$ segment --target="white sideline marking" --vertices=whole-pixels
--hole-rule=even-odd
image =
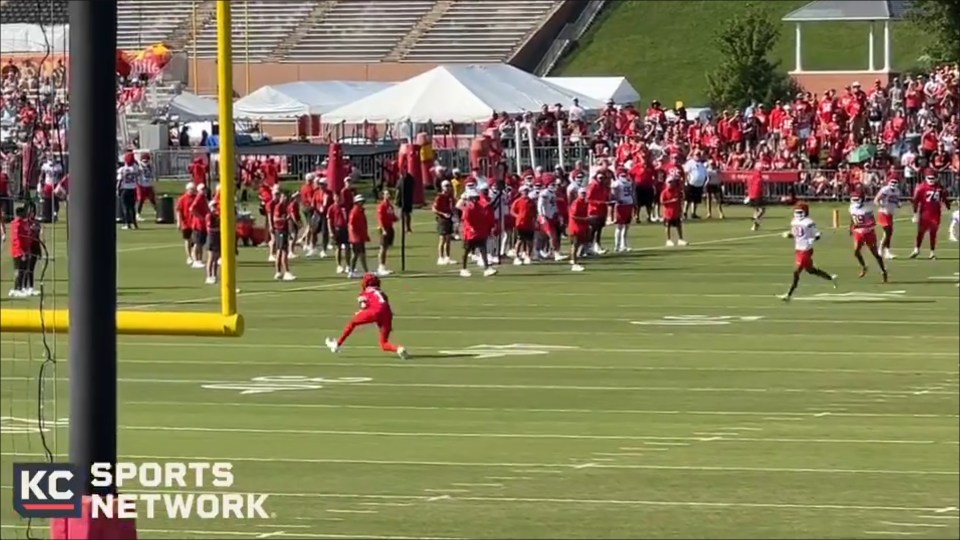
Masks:
[[[669,442],[644,441],[646,442],[642,443],[646,445],[657,446],[689,446],[689,443]]]
[[[956,520],[960,519],[960,516],[940,515],[926,515],[924,516],[918,516],[919,518],[924,519],[943,519]]]
[[[123,405],[173,406],[265,407],[377,410],[455,411],[476,412],[502,412],[592,414],[629,414],[674,415],[737,416],[762,416],[779,415],[801,417],[809,417],[811,413],[795,412],[715,411],[680,411],[658,410],[604,409],[542,409],[465,407],[420,406],[364,405],[353,405],[310,403],[267,403],[245,402],[143,401],[125,401]],[[960,415],[922,414],[887,413],[839,413],[834,416],[853,417],[916,418],[958,418]],[[762,428],[738,428],[761,432]],[[35,398],[29,398],[30,403],[35,402]]]
[[[711,442],[723,440],[723,437],[717,436],[713,436],[715,437],[704,437],[695,439],[701,442]]]
[[[318,435],[420,437],[461,438],[498,438],[543,439],[606,440],[671,441],[699,441],[702,437],[622,435],[547,434],[543,433],[458,433],[436,432],[405,432],[334,430],[243,428],[163,426],[120,426],[120,429],[135,431],[202,432],[226,433]],[[960,444],[958,441],[876,439],[837,439],[815,438],[759,438],[739,437],[729,442],[793,443],[858,444]]]
[[[502,468],[503,467],[530,467],[524,470],[516,469],[517,473],[562,474],[564,470],[580,468],[583,466],[560,463],[513,463],[491,462],[455,462],[433,461],[325,459],[321,458],[280,458],[165,456],[125,455],[126,458],[137,460],[233,461],[242,462],[344,464],[397,466]],[[662,470],[666,471],[719,472],[803,473],[828,474],[865,474],[888,475],[945,476],[959,476],[960,472],[956,471],[889,470],[877,469],[844,469],[720,466],[647,465],[639,464],[610,464],[596,463],[600,459],[592,459],[591,467],[619,470]],[[39,457],[45,454],[34,453],[4,452],[8,456],[26,456]],[[435,489],[426,491],[451,492],[458,491],[451,489]]]
[[[958,372],[945,370],[895,370],[873,369],[822,368],[799,368],[780,366],[757,367],[697,366],[650,366],[634,365],[612,366],[553,364],[543,365],[521,364],[492,364],[488,363],[468,364],[433,363],[415,363],[399,365],[395,363],[363,363],[362,367],[369,368],[419,369],[514,370],[628,371],[727,372],[774,373],[827,373],[882,374],[912,376],[919,374],[950,375]],[[125,357],[119,361],[126,364],[162,365],[195,365],[212,366],[217,365],[262,367],[262,362],[223,360],[131,359]],[[279,361],[270,363],[274,366],[316,366],[316,362],[302,361]],[[358,367],[355,362],[324,362],[324,366],[339,367]],[[582,352],[603,352],[624,351],[624,349],[594,349],[587,348],[578,350]],[[23,357],[0,357],[0,362],[25,362]],[[357,346],[350,349],[379,350],[379,347]],[[716,351],[721,354],[727,353],[738,354],[738,351]],[[676,353],[686,353],[691,351],[676,349]],[[66,363],[70,360],[65,358],[57,361]],[[419,350],[434,350],[429,348]],[[44,358],[38,357],[38,361]]]
[[[501,487],[504,485],[501,483],[452,483],[451,485],[459,487]]]
[[[555,385],[499,384],[405,383],[387,383],[365,382],[362,387],[407,388],[479,389],[528,390],[563,390],[586,391],[646,391],[711,393],[790,393],[801,394],[814,393],[868,395],[900,395],[904,396],[915,395],[916,392],[878,389],[832,389],[810,388],[748,388],[724,387],[612,386],[577,386]],[[248,384],[250,381],[238,381],[199,379],[118,378],[117,382],[126,383],[153,384]],[[926,393],[947,396],[952,396],[956,393],[949,391],[931,391]],[[21,381],[31,381],[33,377],[5,377],[6,380]],[[68,380],[65,376],[56,380],[63,383]]]
[[[443,488],[438,489],[424,489],[425,492],[448,493],[466,493],[470,491],[466,489]]]
[[[544,497],[446,496],[447,499],[470,502],[564,504],[683,507],[726,508],[764,508],[812,510],[907,512],[931,512],[937,509],[930,507],[886,506],[830,504],[770,503],[733,502],[717,501],[681,501],[605,499],[550,498]],[[387,500],[416,501],[428,501],[432,496],[418,495],[391,495],[369,494],[266,492],[262,493],[276,498],[334,499]],[[155,489],[150,491],[127,491],[133,493],[164,493]],[[206,493],[215,494],[220,492],[206,491],[195,491],[191,493]],[[184,491],[171,491],[165,492],[174,493],[188,493]],[[351,535],[344,538],[355,538],[362,535]],[[12,489],[9,485],[3,489]]]
[[[379,512],[375,510],[361,510],[339,509],[328,509],[324,511],[329,513],[346,514],[375,514]]]
[[[823,417],[828,416],[832,413],[828,412],[822,412],[812,415],[815,417]]]
[[[948,526],[944,524],[911,523],[893,522],[886,521],[882,521],[881,524],[892,526],[907,527],[930,528],[945,528]]]
[[[889,535],[910,536],[915,535],[921,533],[916,532],[894,531],[865,531],[864,534],[873,535]]]
[[[946,508],[941,508],[933,511],[936,513],[946,513],[956,511],[958,511],[958,507],[944,507]]]

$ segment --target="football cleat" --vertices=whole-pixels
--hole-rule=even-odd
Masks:
[[[460,276],[463,277],[468,278],[472,275],[469,269],[461,269],[459,273]]]
[[[339,347],[336,340],[329,338],[325,338],[325,344],[332,353],[336,353],[339,352]]]
[[[789,302],[791,300],[791,296],[788,294],[782,294],[777,296],[780,299],[785,302]]]
[[[831,283],[836,290],[838,287],[838,280],[839,276],[836,274],[832,274],[830,277]]]
[[[408,352],[405,348],[406,347],[399,347],[397,351],[398,356],[401,360],[405,360],[409,359],[410,356]]]
[[[865,277],[867,275],[868,269],[867,267],[862,267],[859,273],[858,277],[861,278]]]

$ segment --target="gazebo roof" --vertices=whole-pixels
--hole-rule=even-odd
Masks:
[[[889,21],[902,20],[911,6],[910,0],[817,0],[787,14],[781,21],[788,22],[857,21]]]

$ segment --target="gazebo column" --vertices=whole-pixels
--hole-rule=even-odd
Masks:
[[[797,22],[795,26],[795,72],[802,72],[802,38],[801,23]]]
[[[883,71],[888,73],[892,70],[891,61],[892,52],[891,41],[891,30],[890,21],[884,21],[883,36]]]
[[[872,20],[870,23],[868,38],[868,47],[869,51],[868,56],[868,70],[872,72],[876,71],[875,66],[875,24]]]

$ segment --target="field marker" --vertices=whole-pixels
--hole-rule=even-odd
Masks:
[[[329,513],[346,514],[375,514],[379,512],[375,510],[361,510],[339,509],[328,509],[324,511]]]
[[[554,469],[550,469],[545,468],[541,469],[528,469],[524,470],[518,469],[512,472],[530,474],[563,474],[565,471]],[[528,465],[530,464],[513,464],[515,466]],[[562,467],[565,465],[558,465]]]
[[[671,442],[644,441],[646,442],[642,443],[646,445],[657,446],[689,446],[689,443]]]
[[[715,436],[713,437],[702,437],[695,440],[697,440],[701,442],[711,442],[723,440],[723,437]]]
[[[453,483],[450,485],[461,487],[503,487],[503,483]]]
[[[916,523],[908,523],[896,522],[882,521],[881,523],[885,525],[903,527],[933,528],[946,528],[948,525],[940,524]]]

